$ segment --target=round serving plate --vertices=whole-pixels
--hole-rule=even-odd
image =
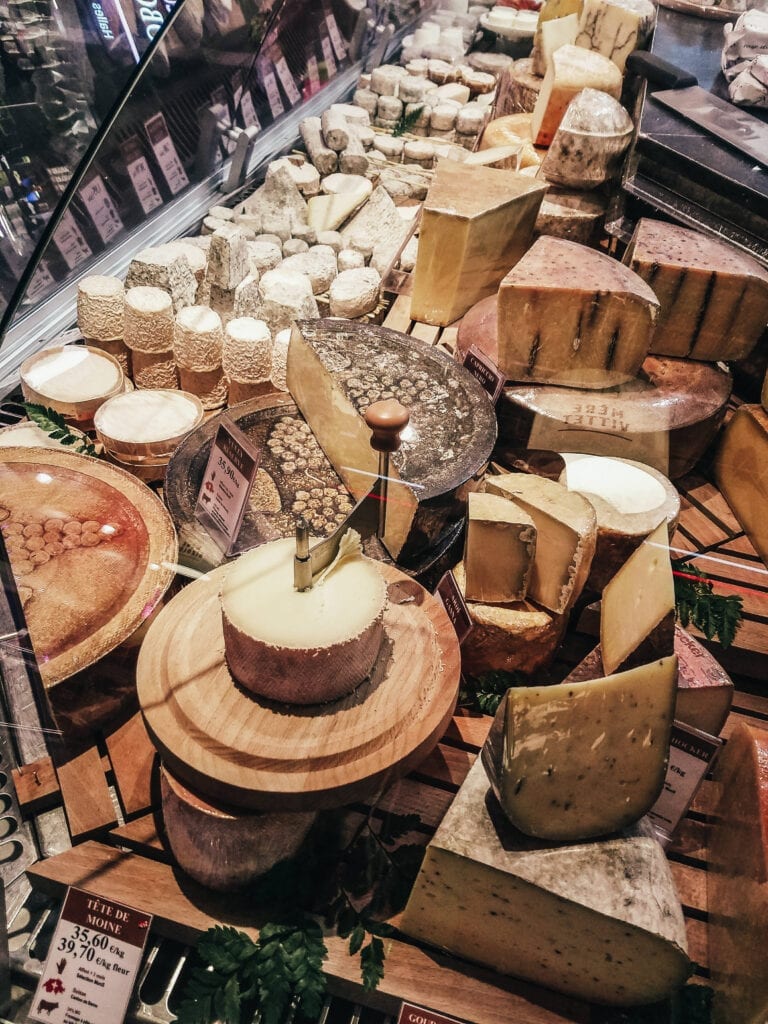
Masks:
[[[460,655],[456,634],[440,602],[397,568],[379,563],[379,568],[389,587],[389,602],[384,618],[385,637],[374,672],[350,696],[328,704],[309,706],[281,705],[257,697],[237,685],[229,673],[224,654],[220,590],[227,567],[220,567],[182,590],[161,612],[150,628],[140,653],[137,672],[139,700],[150,735],[172,771],[194,790],[212,799],[255,810],[310,810],[333,807],[368,797],[418,765],[440,739],[456,707],[460,672]]]
[[[89,666],[123,642],[150,615],[174,578],[178,549],[172,521],[161,501],[131,474],[99,460],[62,450],[8,447],[0,449],[0,528],[7,548],[43,680],[50,687]]]

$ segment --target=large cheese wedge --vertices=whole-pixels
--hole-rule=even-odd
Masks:
[[[605,92],[617,99],[621,96],[622,75],[617,66],[608,58],[578,46],[566,44],[555,50],[552,54],[532,116],[532,136],[536,146],[548,146],[551,142],[568,105],[575,95],[583,89],[590,88]]]
[[[498,363],[509,379],[561,384],[576,387],[605,388],[626,382],[635,376],[647,354],[658,305],[652,290],[636,275],[604,253],[561,239],[542,235],[503,280],[498,293]]]
[[[740,723],[733,732],[715,767],[715,779],[719,793],[710,831],[707,881],[709,914],[709,965],[714,989],[713,1020],[718,1024],[763,1024],[768,1018],[768,860],[768,732]]]
[[[488,795],[488,778],[478,758],[430,844],[399,927],[408,935],[480,964],[592,1002],[624,1006],[661,1001],[683,983],[689,971],[684,921],[664,853],[645,821],[618,837],[574,844],[555,845],[525,837],[510,825]]]
[[[475,492],[469,494],[467,532],[464,556],[466,572],[465,599],[494,604],[521,600],[526,596],[536,545],[536,528],[531,517],[524,511],[505,498],[491,494]]]
[[[652,33],[656,16],[655,5],[649,0],[585,0],[575,41],[577,45],[602,54],[613,61],[623,74],[628,56],[633,50],[644,48]]]
[[[631,143],[633,132],[633,124],[625,108],[611,96],[593,89],[584,89],[571,100],[542,163],[541,174],[549,181],[573,189],[594,189],[619,174],[623,155]]]
[[[727,424],[716,454],[714,468],[717,485],[764,563],[768,566],[768,517],[765,512],[768,501],[768,413],[759,405],[741,405]]]
[[[673,652],[675,609],[674,584],[669,551],[669,539],[667,525],[664,521],[646,538],[603,590],[600,629],[600,639],[604,669],[609,675],[619,669],[647,662],[654,658],[665,657]]]
[[[664,786],[677,686],[677,658],[673,656],[614,675],[578,683],[570,682],[552,686],[513,687],[507,692],[505,730],[500,783],[501,805],[512,823],[527,835],[554,840],[574,840],[609,834],[635,822],[650,810]]]
[[[660,310],[650,350],[662,354],[714,361],[742,359],[752,351],[768,321],[768,271],[750,256],[719,240],[680,226],[644,218],[639,221],[623,261],[649,284],[659,299]]]
[[[531,598],[553,612],[561,614],[568,610],[581,593],[587,579],[595,550],[597,534],[596,515],[593,507],[585,498],[550,480],[535,476],[506,473],[485,478],[485,491],[510,499],[532,518],[537,531],[536,551],[528,589]]]
[[[495,292],[502,278],[524,253],[532,241],[534,224],[547,185],[514,173],[486,167],[471,167],[448,160],[439,162],[423,208],[419,232],[419,242],[410,309],[413,319],[437,325],[451,324],[480,299]]]

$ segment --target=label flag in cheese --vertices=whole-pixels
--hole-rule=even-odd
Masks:
[[[739,360],[749,355],[760,337],[768,320],[768,271],[750,256],[721,241],[692,230],[664,222],[644,218],[639,221],[623,261],[650,285],[660,301],[660,310],[651,345],[651,352],[700,360]]]
[[[670,561],[668,531],[666,521],[660,524],[643,542],[605,587],[603,591],[600,628],[600,639],[604,669],[607,674],[672,654],[674,645],[675,600],[673,575]]]
[[[620,103],[608,94],[592,89],[583,89],[570,103],[542,163],[542,173],[546,179],[559,185],[577,189],[595,188],[619,174],[623,155],[631,143],[634,129],[628,113]]]
[[[646,820],[614,838],[571,844],[553,844],[525,837],[508,823],[490,792],[484,768],[479,757],[429,845],[400,926],[403,933],[491,968],[591,1002],[624,1006],[652,1003],[665,999],[684,982],[689,972],[684,920],[666,859]]]
[[[575,840],[613,833],[640,819],[653,806],[664,784],[677,687],[677,658],[673,656],[614,675],[578,683],[568,682],[552,686],[515,687],[508,691],[500,786],[501,805],[512,823],[527,835],[554,840]]]
[[[585,0],[575,41],[577,45],[599,53],[612,60],[623,74],[628,55],[635,50],[644,48],[652,34],[656,18],[655,5],[649,0]]]
[[[464,559],[466,574],[465,599],[493,604],[521,600],[526,596],[536,545],[536,528],[532,519],[526,512],[505,498],[497,495],[473,492],[468,497],[468,520]]]
[[[498,294],[498,363],[509,379],[600,389],[623,383],[635,377],[647,355],[658,306],[657,299],[646,283],[611,257],[580,244],[542,235],[501,282]]]
[[[485,478],[486,492],[510,499],[532,518],[537,532],[536,550],[528,591],[530,597],[551,611],[561,614],[571,607],[580,594],[587,579],[595,550],[597,533],[596,514],[589,501],[559,484],[541,477],[506,473]]]
[[[480,299],[494,293],[503,277],[525,252],[532,240],[535,220],[546,189],[545,184],[511,172],[483,167],[469,167],[446,159],[439,162],[423,208],[419,231],[418,257],[414,274],[411,315],[416,320],[437,325],[447,325],[458,318]]]
[[[577,93],[586,88],[601,90],[619,100],[622,87],[622,75],[615,63],[603,55],[575,45],[566,44],[555,50],[545,74],[542,86],[532,116],[532,136],[536,146],[549,146],[569,103]]]
[[[707,881],[709,913],[709,965],[714,989],[713,1020],[716,1024],[763,1024],[768,1018],[768,810],[768,733],[742,723],[735,728],[719,758],[714,772],[719,798],[712,820]]]
[[[768,505],[768,413],[759,405],[742,405],[736,411],[725,428],[716,454],[714,470],[717,485],[763,562],[768,566],[768,517],[765,510]]]

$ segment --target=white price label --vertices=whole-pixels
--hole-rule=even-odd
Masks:
[[[691,804],[700,784],[722,746],[722,740],[677,721],[673,724],[671,735],[668,766],[664,786],[660,795],[648,815],[662,845],[666,846]]]
[[[281,99],[275,75],[272,71],[265,70],[263,76],[263,82],[270,108],[274,119],[283,114],[285,109]]]
[[[163,113],[159,113],[145,123],[145,128],[156,158],[170,190],[175,195],[189,184],[189,180],[179,157],[175,146],[170,136]]]
[[[326,65],[329,79],[336,73],[336,65],[330,40],[327,35],[321,35],[321,44],[324,60]]]
[[[341,62],[346,57],[347,51],[346,45],[340,33],[335,17],[330,11],[325,14],[325,21],[337,59]]]
[[[246,89],[243,94],[240,109],[243,121],[245,127],[255,126],[258,130],[262,129],[257,115],[250,90]]]
[[[285,57],[282,56],[274,62],[276,72],[292,105],[300,102],[301,96],[294,79],[287,64]]]
[[[123,1020],[134,985],[152,920],[150,915],[79,889],[69,888],[29,1014],[30,1019],[48,1024],[112,1024]]]
[[[260,453],[252,444],[244,433],[227,417],[222,420],[215,435],[199,492],[196,507],[196,516],[223,551],[229,554],[234,549],[260,461]]]
[[[35,302],[40,296],[49,292],[55,284],[55,280],[46,264],[42,261],[36,269],[25,294],[24,299],[25,304]]]
[[[73,270],[81,263],[92,255],[92,251],[79,228],[71,212],[67,210],[63,215],[53,236],[53,240],[69,269]]]
[[[91,181],[80,189],[78,193],[88,212],[100,237],[105,244],[122,231],[124,227],[123,223],[100,175],[96,175]]]
[[[142,155],[127,164],[128,173],[144,213],[147,214],[162,204],[162,198],[159,191],[146,158]]]
[[[317,58],[313,55],[307,59],[307,73],[310,84],[311,90],[313,93],[320,85],[320,78]]]

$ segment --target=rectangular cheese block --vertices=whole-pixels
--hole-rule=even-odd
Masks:
[[[577,45],[600,53],[614,62],[623,74],[627,57],[631,52],[644,46],[652,32],[655,19],[655,6],[648,0],[584,0],[581,16],[575,41]]]
[[[480,299],[493,294],[504,276],[531,244],[535,222],[547,185],[514,172],[444,160],[439,162],[423,208],[419,231],[419,244],[411,302],[411,318],[443,327],[456,320]]]
[[[619,100],[622,87],[622,75],[617,66],[609,58],[578,46],[566,44],[555,50],[552,54],[532,116],[532,136],[536,146],[549,146],[569,103],[576,94],[585,88],[600,90]]]
[[[760,405],[742,405],[736,411],[725,428],[715,457],[714,470],[717,485],[763,562],[768,566],[768,477],[765,470],[768,463],[768,414]]]
[[[406,934],[483,965],[586,1000],[624,1006],[661,1000],[683,982],[689,970],[683,917],[663,851],[644,822],[617,837],[576,844],[553,844],[526,838],[507,822],[491,794],[483,765],[478,758],[429,846],[400,925]]]
[[[600,389],[617,385],[634,378],[647,354],[659,303],[646,283],[611,257],[574,242],[542,235],[501,282],[498,294],[498,363],[509,379]]]
[[[674,646],[675,597],[667,525],[664,521],[647,537],[603,589],[600,625],[600,640],[604,670],[608,673],[672,654]]]
[[[650,285],[660,301],[659,315],[651,345],[651,352],[700,360],[739,360],[749,355],[768,323],[768,271],[750,256],[719,240],[680,226],[645,218],[639,221],[623,261]]]
[[[584,497],[553,481],[541,477],[509,473],[485,478],[486,492],[510,499],[532,518],[537,532],[536,550],[528,590],[528,596],[550,611],[562,613],[570,608],[581,592],[588,576],[596,545],[597,529],[595,510]]]
[[[469,494],[467,533],[464,557],[466,580],[464,595],[467,600],[491,603],[501,603],[522,600],[526,595],[536,547],[536,528],[532,519],[527,513],[506,498],[491,494],[473,492]]]
[[[712,820],[708,855],[709,963],[714,990],[713,1021],[717,1024],[763,1024],[768,1018],[768,810],[768,732],[740,723],[734,730],[715,767],[715,777],[719,798]]]

